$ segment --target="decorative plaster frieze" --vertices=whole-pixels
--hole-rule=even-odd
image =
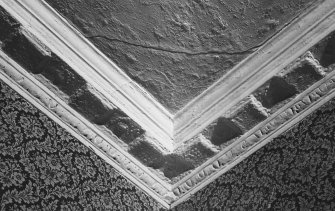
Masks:
[[[263,122],[227,147],[211,159],[196,169],[192,171],[192,173],[173,185],[167,184],[163,182],[158,178],[150,173],[147,168],[132,158],[132,156],[115,145],[116,140],[110,140],[112,137],[107,137],[98,130],[90,123],[79,115],[38,81],[2,52],[0,52],[0,78],[23,96],[35,106],[40,109],[51,118],[69,131],[73,135],[89,147],[96,153],[101,156],[115,168],[149,194],[168,208],[173,207],[185,200],[195,192],[203,187],[247,157],[249,155],[316,109],[329,99],[335,96],[335,72],[331,72],[322,79],[281,108],[275,113],[270,116]],[[258,105],[259,103],[252,96],[249,100]],[[303,63],[305,59],[299,61]]]
[[[275,137],[291,127],[299,121],[321,106],[331,98],[335,97],[335,72],[333,72],[309,88],[268,118],[268,119],[250,131],[223,150],[216,156],[205,163],[173,186],[173,193],[180,197],[172,206],[175,206],[188,198],[192,194],[200,189],[227,171],[247,157],[252,153],[270,141]]]

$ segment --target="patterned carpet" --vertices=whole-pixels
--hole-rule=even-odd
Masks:
[[[111,167],[63,129],[31,105],[6,85],[0,81],[0,186],[1,210],[160,210],[161,206],[129,182]],[[293,128],[270,143],[196,194],[192,198],[175,208],[175,210],[301,210],[335,210],[335,100],[332,100]]]

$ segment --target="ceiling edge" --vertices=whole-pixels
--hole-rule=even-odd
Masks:
[[[173,185],[173,192],[180,197],[172,206],[176,206],[193,194],[210,183],[233,167],[253,153],[287,130],[324,104],[329,100],[335,97],[335,72],[332,72],[324,78],[299,95],[280,109],[275,113],[267,118],[267,120],[261,123],[227,147],[214,157],[196,169],[189,175],[185,177],[177,183]]]
[[[154,137],[160,146],[171,152],[178,148],[182,143],[194,137],[216,119],[222,115],[265,82],[322,38],[335,29],[335,24],[332,23],[335,7],[335,2],[331,0],[325,0],[311,7],[302,15],[298,17],[269,41],[255,48],[256,52],[234,68],[217,82],[173,116],[150,95],[96,48],[92,44],[53,9],[42,0],[21,2],[17,0],[13,1],[5,0],[0,4],[23,24],[24,28],[35,36],[67,63],[88,82],[106,99],[112,102]]]
[[[173,129],[173,123],[171,114],[146,91],[130,78],[108,58],[104,55],[95,47],[77,30],[73,27],[52,8],[41,0],[32,1],[4,0],[0,3],[8,12],[22,24],[23,28],[35,36],[70,66],[82,77],[103,95],[107,99],[112,100],[114,104],[145,129],[150,132],[152,136],[156,138],[160,145],[164,147],[169,151],[173,151],[173,143],[172,139]]]
[[[222,115],[244,98],[250,94],[265,82],[282,70],[286,66],[292,62],[320,40],[335,29],[334,19],[335,17],[335,1],[331,0],[326,0],[315,5],[308,9],[291,23],[283,29],[270,40],[260,46],[255,53],[248,57],[236,66],[214,84],[197,97],[176,114],[174,118],[174,129],[175,131],[174,138],[177,148],[180,143],[191,138],[202,130],[209,124]]]
[[[123,175],[140,188],[167,208],[171,199],[175,199],[171,195],[171,185],[163,181],[151,172],[146,167],[117,145],[115,139],[119,139],[115,136],[111,137],[104,134],[91,123],[74,110],[61,99],[57,96],[14,61],[10,58],[0,49],[0,79],[17,92],[29,102],[66,130],[72,135],[92,150]]]
[[[330,99],[335,97],[335,71],[330,72],[322,79],[300,94],[272,115],[268,117],[266,121],[262,122],[212,158],[196,169],[192,171],[192,173],[173,185],[168,184],[150,172],[146,167],[117,145],[111,138],[117,139],[117,137],[108,137],[102,133],[93,125],[71,108],[58,97],[9,57],[0,50],[0,68],[1,66],[0,79],[2,80],[40,110],[64,128],[80,141],[91,149],[136,185],[167,208],[173,207],[186,200],[196,192],[223,174],[276,137],[300,121],[312,112],[321,106]]]

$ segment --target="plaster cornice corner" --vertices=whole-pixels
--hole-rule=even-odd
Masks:
[[[43,44],[41,50],[43,54],[53,53],[66,63],[92,87],[102,101],[115,107],[125,113],[127,117],[137,123],[144,132],[148,140],[131,140],[137,143],[141,141],[154,142],[163,152],[163,156],[181,152],[185,148],[192,146],[191,140],[195,139],[207,149],[211,149],[213,154],[201,163],[178,178],[176,182],[161,175],[138,159],[129,149],[131,144],[120,145],[123,140],[112,133],[108,135],[95,123],[84,117],[43,83],[36,76],[22,67],[0,49],[0,79],[6,83],[41,111],[68,131],[76,138],[91,149],[141,189],[158,201],[166,208],[171,208],[186,200],[193,194],[223,174],[276,137],[304,118],[316,109],[335,96],[335,73],[333,65],[327,69],[321,66],[311,53],[303,54],[335,30],[335,0],[321,1],[309,8],[292,22],[264,44],[254,53],[248,57],[174,115],[170,113],[145,90],[128,76],[53,9],[42,0],[29,1],[11,0],[0,0],[0,5],[22,24],[24,35],[37,45]],[[254,93],[274,77],[284,79],[294,67],[286,68],[300,56],[298,65],[309,64],[318,78],[307,88],[283,102],[277,110],[270,112],[271,108],[265,108]],[[245,106],[249,104],[258,111],[262,119],[224,147],[216,146],[201,133],[208,127],[220,118],[228,118]]]

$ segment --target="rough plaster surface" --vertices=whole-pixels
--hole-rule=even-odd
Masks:
[[[221,77],[230,69],[255,50],[290,21],[305,8],[317,0],[299,0],[295,1],[287,0],[189,0],[184,1],[170,0],[96,0],[92,1],[74,0],[45,0],[78,28],[101,50],[129,75],[133,79],[143,86],[167,108],[171,111],[175,112]]]

